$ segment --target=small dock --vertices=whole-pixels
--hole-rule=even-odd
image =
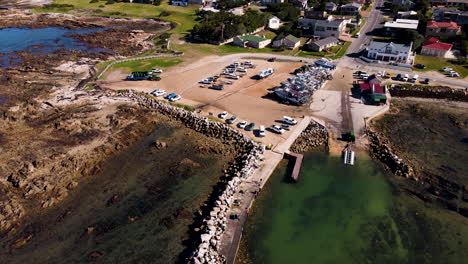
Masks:
[[[303,159],[303,155],[301,154],[289,152],[285,152],[283,157],[291,161],[294,161],[294,165],[293,170],[291,175],[291,179],[295,182],[296,182],[299,180],[299,176],[302,165]]]

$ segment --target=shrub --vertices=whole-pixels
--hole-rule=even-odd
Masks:
[[[98,3],[100,1],[98,0],[91,0],[90,3]]]
[[[166,17],[171,15],[172,14],[168,11],[162,11],[159,16],[162,17]]]
[[[104,4],[109,5],[113,4],[116,2],[113,0],[106,0],[108,1]]]

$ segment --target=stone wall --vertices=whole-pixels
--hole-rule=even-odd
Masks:
[[[468,102],[468,94],[467,90],[461,89],[454,89],[449,87],[443,86],[434,86],[410,85],[392,85],[389,90],[391,96],[400,97],[417,97],[426,98],[445,99],[457,101],[461,101]]]
[[[328,131],[324,126],[313,120],[312,119],[307,127],[295,141],[290,148],[291,152],[301,153],[323,147],[328,148]]]

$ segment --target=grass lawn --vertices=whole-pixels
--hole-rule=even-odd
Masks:
[[[39,8],[34,10],[37,12],[51,12],[66,13],[82,11],[91,14],[95,14],[107,16],[120,17],[151,18],[157,18],[176,23],[177,27],[170,31],[174,33],[187,33],[195,24],[195,11],[200,7],[197,5],[190,5],[186,7],[173,6],[169,5],[169,0],[164,0],[160,6],[157,6],[148,4],[126,3],[116,3],[109,5],[105,5],[106,1],[100,1],[97,3],[90,3],[90,0],[54,0],[53,4],[66,4],[73,5],[73,8]],[[166,11],[171,12],[169,16],[160,16],[162,11]],[[98,14],[96,10],[101,10]]]
[[[276,36],[277,35],[273,32],[268,30],[264,30],[262,31],[261,31],[257,33],[256,34],[256,35],[263,36],[265,38],[270,39],[274,39]]]
[[[465,78],[468,74],[468,64],[462,65],[456,63],[458,62],[454,59],[447,59],[438,57],[419,55],[417,55],[414,64],[423,64],[427,67],[425,69],[421,69],[413,68],[413,70],[418,71],[437,71],[441,73],[444,73],[440,70],[443,69],[441,68],[448,67],[455,69],[453,70],[459,73],[461,78]]]
[[[219,46],[207,44],[202,44],[186,43],[182,45],[175,45],[177,44],[172,45],[172,48],[178,51],[184,52],[184,57],[214,55],[222,55],[238,53],[271,53],[285,55],[294,55],[295,51],[291,50],[284,50],[284,51],[272,48],[264,48],[260,49],[250,48],[245,48],[234,46],[228,44]]]
[[[342,57],[346,52],[351,43],[352,42],[345,42],[345,44],[343,45],[338,45],[331,48],[329,52],[323,51],[319,52],[307,51],[302,50],[296,55],[303,57],[311,57],[309,56],[318,57],[326,57],[332,59],[337,59]]]
[[[153,59],[134,61],[125,62],[117,64],[111,67],[111,70],[120,69],[124,68],[129,69],[132,71],[148,71],[155,67],[160,68],[166,68],[177,65],[183,61],[179,58],[156,58],[158,59]]]

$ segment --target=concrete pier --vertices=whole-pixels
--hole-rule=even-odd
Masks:
[[[296,182],[299,180],[299,176],[302,165],[303,157],[303,156],[304,155],[291,152],[285,152],[284,154],[284,158],[294,162],[294,167],[291,175],[291,179],[295,182]]]

